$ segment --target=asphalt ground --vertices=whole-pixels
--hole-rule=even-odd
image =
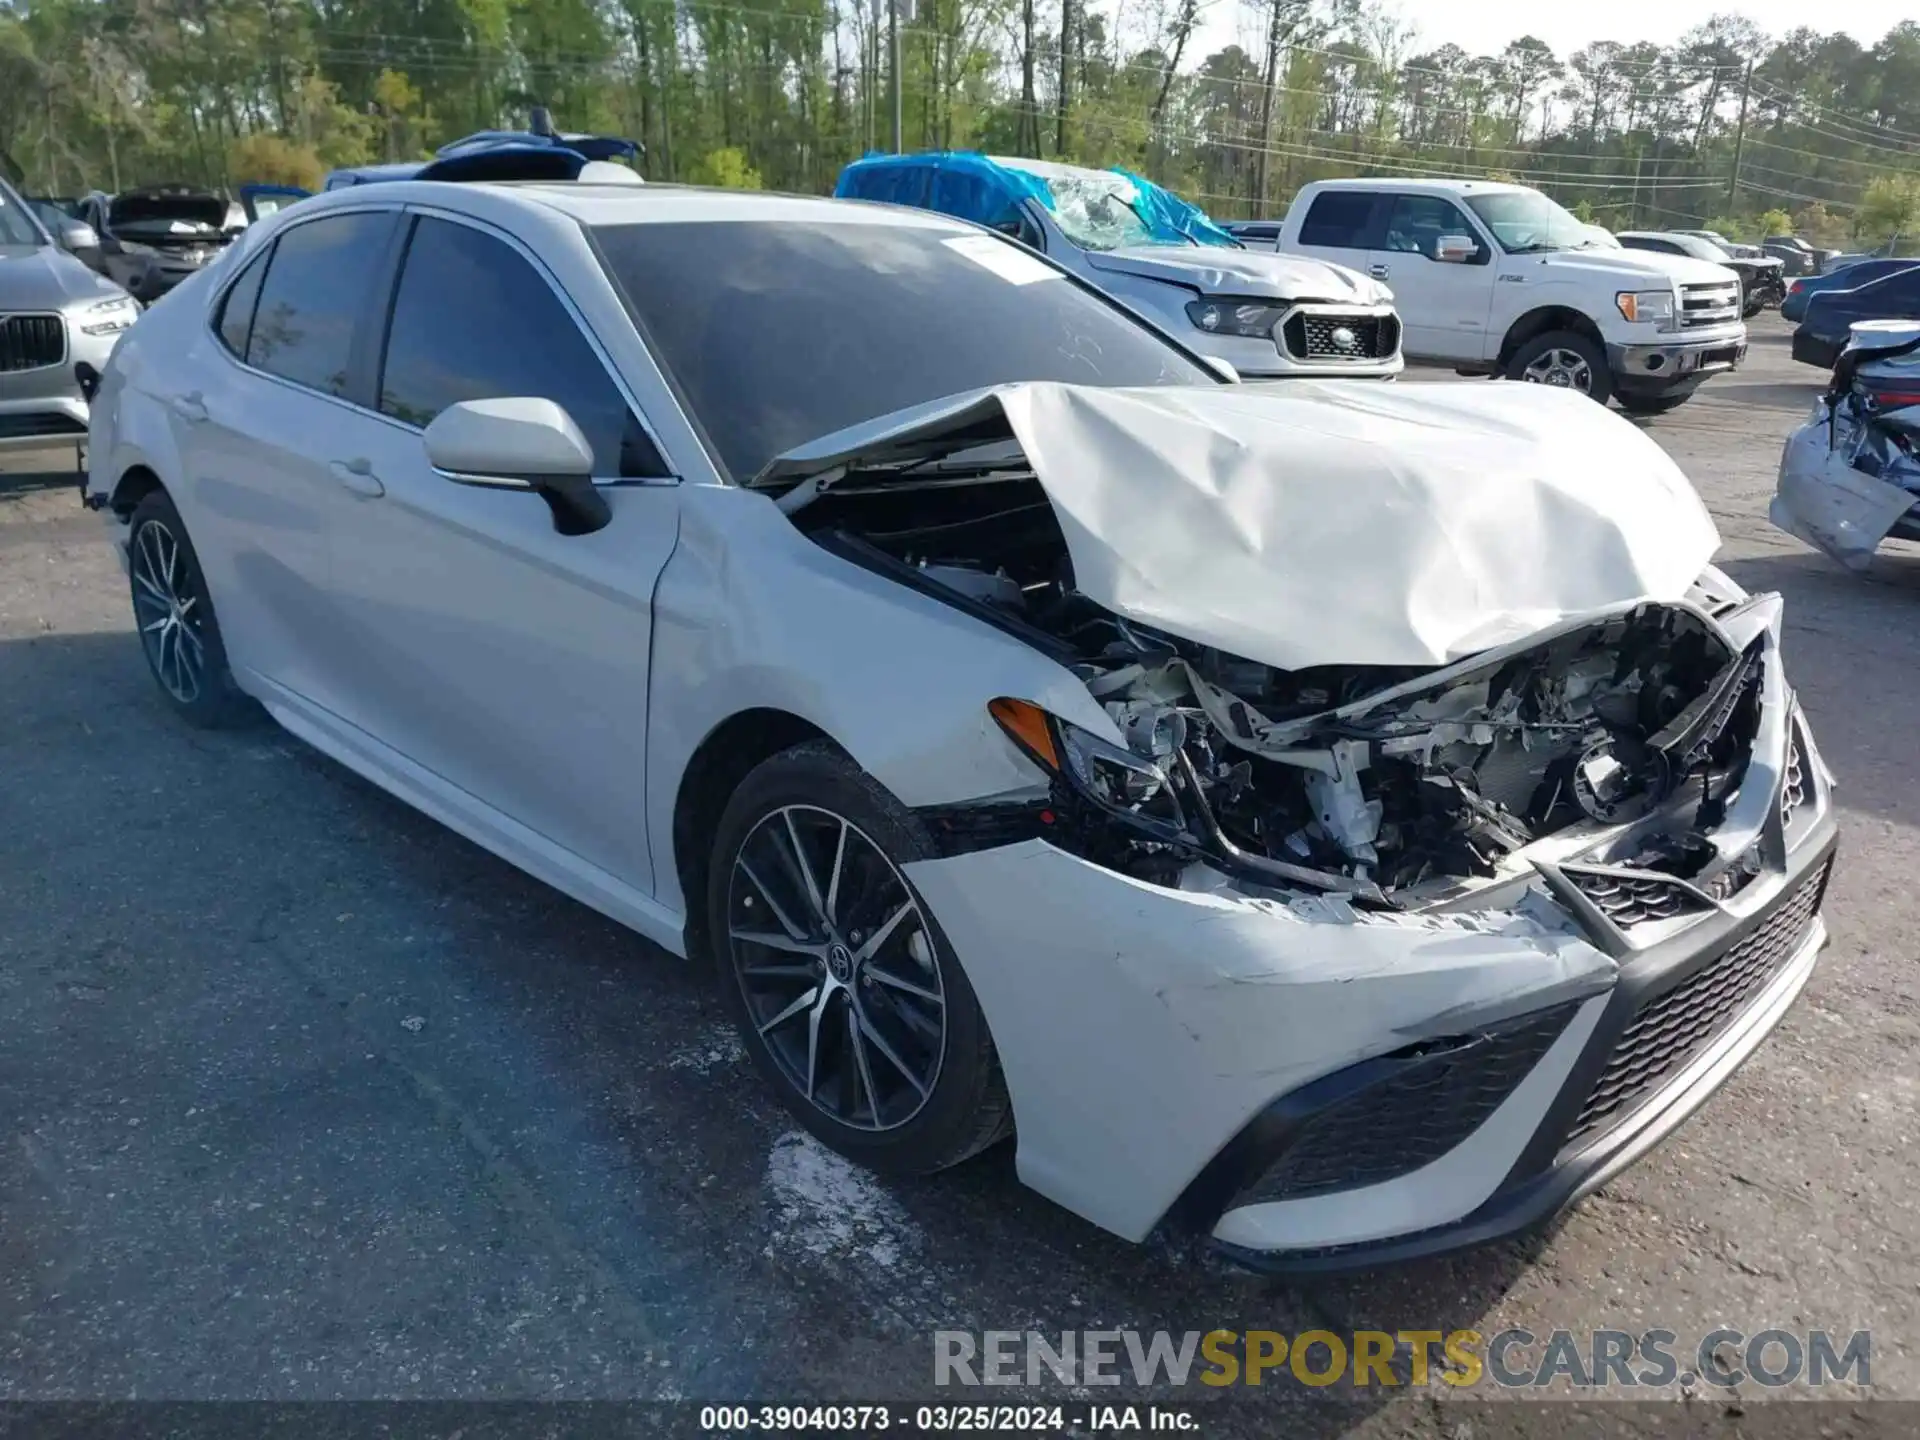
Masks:
[[[210,736],[176,723],[144,670],[119,569],[60,452],[0,460],[0,1398],[881,1400],[930,1395],[934,1330],[1503,1330],[1671,1329],[1685,1344],[1714,1328],[1872,1331],[1871,1400],[1920,1397],[1920,1151],[1912,1145],[1920,1054],[1914,966],[1920,922],[1920,807],[1909,728],[1920,708],[1920,551],[1889,552],[1863,581],[1769,528],[1764,517],[1783,437],[1804,415],[1822,377],[1787,358],[1786,326],[1759,320],[1747,366],[1646,427],[1690,473],[1722,527],[1724,567],[1746,587],[1785,592],[1790,670],[1839,785],[1843,854],[1826,908],[1834,940],[1797,1007],[1733,1081],[1665,1145],[1571,1212],[1550,1235],[1389,1272],[1289,1287],[1106,1235],[1019,1186],[1008,1147],[932,1180],[882,1184],[802,1139],[747,1066],[705,975],[510,868],[272,727]],[[1457,1435],[1445,1388],[1369,1390],[1330,1407],[1321,1392],[1277,1383],[1204,1409],[1208,1433],[1287,1433]],[[1694,1387],[1692,1414],[1753,1412],[1771,1393],[1750,1383],[1729,1393]]]

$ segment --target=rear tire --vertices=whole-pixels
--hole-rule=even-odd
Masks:
[[[905,876],[903,867],[938,853],[923,826],[878,783],[829,742],[810,741],[781,752],[752,770],[727,802],[715,838],[705,900],[713,954],[722,990],[755,1065],[797,1121],[825,1145],[879,1171],[924,1175],[959,1163],[1011,1133],[1012,1108],[987,1024],[967,977],[933,916]]]
[[[1613,392],[1613,379],[1604,350],[1592,340],[1576,332],[1564,330],[1545,333],[1521,345],[1509,360],[1503,372],[1506,378],[1574,390],[1604,404]]]
[[[206,729],[228,728],[253,722],[260,712],[234,681],[201,567],[176,508],[164,490],[153,490],[138,503],[131,518],[129,540],[129,580],[137,632],[151,673],[172,709],[188,723]]]

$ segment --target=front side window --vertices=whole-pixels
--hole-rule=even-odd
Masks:
[[[428,217],[420,219],[407,247],[388,332],[379,390],[381,412],[422,428],[448,407],[461,401],[526,396],[550,399],[566,409],[594,450],[596,476],[641,478],[664,476],[668,471],[616,384],[565,306],[527,260],[504,241],[465,225]]]
[[[1444,237],[1464,237],[1473,241],[1477,252],[1481,247],[1470,222],[1450,200],[1438,196],[1403,195],[1395,197],[1387,220],[1385,250],[1422,254],[1430,259],[1438,259],[1440,240]]]
[[[39,246],[45,243],[39,227],[24,205],[18,202],[10,190],[0,187],[0,245]]]
[[[593,233],[606,263],[661,363],[732,477],[748,480],[777,455],[809,440],[900,409],[983,387],[1021,381],[1063,381],[1106,387],[1217,383],[1217,377],[1155,331],[1065,278],[1028,250],[994,236],[935,224],[895,225],[852,220],[832,223],[670,222],[597,227]]]
[[[1467,205],[1491,231],[1502,249],[1511,254],[1536,253],[1585,248],[1594,245],[1585,223],[1538,191],[1510,191],[1467,196]]]
[[[326,217],[290,228],[278,237],[260,290],[245,355],[251,365],[295,383],[335,396],[347,396],[355,326],[370,273],[378,266],[394,220],[392,212],[364,212]]]

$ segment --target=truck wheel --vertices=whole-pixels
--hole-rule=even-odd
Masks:
[[[1504,374],[1509,379],[1573,389],[1603,404],[1611,396],[1613,380],[1603,349],[1591,340],[1576,332],[1562,330],[1540,335],[1520,346],[1508,362]]]
[[[1621,408],[1630,414],[1650,416],[1668,413],[1677,408],[1691,398],[1693,390],[1678,393],[1652,393],[1620,392],[1613,396]]]

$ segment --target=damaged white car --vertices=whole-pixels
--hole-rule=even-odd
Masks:
[[[1745,595],[1709,565],[1718,536],[1686,481],[1651,440],[1580,398],[1534,388],[1344,384],[1241,388],[1043,259],[980,229],[928,213],[662,187],[400,183],[316,198],[254,227],[219,275],[193,278],[119,346],[95,408],[88,491],[127,555],[138,629],[160,688],[188,720],[224,724],[257,700],[290,731],[495,852],[671,949],[711,961],[764,1078],[814,1135],[878,1168],[937,1170],[1012,1134],[1025,1182],[1118,1235],[1196,1231],[1242,1262],[1283,1270],[1350,1266],[1469,1245],[1534,1225],[1633,1160],[1700,1104],[1762,1040],[1803,986],[1826,935],[1818,913],[1835,843],[1828,780],[1781,667],[1779,598]]]
[[[1908,321],[1859,321],[1834,367],[1833,380],[1808,421],[1790,435],[1783,450],[1775,496],[1768,509],[1770,522],[1858,573],[1866,573],[1878,548],[1888,539],[1920,540],[1920,324]]]

